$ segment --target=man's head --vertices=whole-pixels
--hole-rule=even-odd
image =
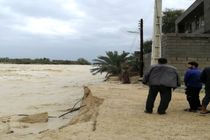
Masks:
[[[167,64],[167,59],[165,58],[159,58],[158,60],[158,64]]]
[[[199,65],[197,62],[193,61],[189,62],[188,63],[188,68],[197,68]]]

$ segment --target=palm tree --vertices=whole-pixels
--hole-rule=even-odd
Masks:
[[[99,56],[98,58],[93,60],[93,65],[96,66],[92,69],[91,70],[92,74],[94,75],[98,73],[105,73],[103,72],[107,73],[105,77],[106,78],[108,79],[110,76],[119,76],[120,79],[122,70],[121,65],[125,63],[127,63],[125,62],[129,59],[128,58],[129,53],[123,51],[123,52],[124,53],[120,54],[119,55],[117,51],[111,52],[113,51],[108,51],[107,53],[106,51],[106,56]]]

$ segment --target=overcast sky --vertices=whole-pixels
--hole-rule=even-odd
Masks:
[[[128,31],[138,31],[138,22],[142,17],[144,20],[144,40],[150,39],[152,38],[153,20],[154,0],[0,0],[0,57],[23,58],[41,58],[46,57],[52,59],[68,59],[75,60],[81,57],[91,60],[100,55],[104,55],[106,51],[112,51],[116,50],[121,52],[124,50],[128,52],[132,52],[138,50],[139,35],[126,32]],[[166,8],[185,9],[191,5],[195,0],[163,0],[163,10]]]

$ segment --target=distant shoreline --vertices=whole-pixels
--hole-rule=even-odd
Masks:
[[[9,58],[5,57],[7,58],[0,58],[0,64],[48,64],[61,65],[59,64],[66,65],[91,65],[91,63],[85,59],[84,58],[80,58],[76,60],[51,60],[48,58],[38,58],[34,59],[26,58]]]

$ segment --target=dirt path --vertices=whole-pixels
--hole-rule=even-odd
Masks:
[[[97,120],[95,126],[95,132],[92,128],[94,122],[89,121],[84,123],[79,123],[65,128],[56,133],[46,133],[41,137],[45,139],[76,140],[80,139],[85,140],[142,140],[183,140],[199,140],[210,139],[209,131],[210,129],[210,114],[208,115],[202,116],[198,113],[183,112],[183,109],[187,107],[187,103],[185,99],[185,95],[182,93],[173,93],[173,97],[170,105],[166,115],[159,115],[156,113],[151,114],[147,114],[143,113],[148,89],[147,88],[137,84],[135,85],[123,85],[115,83],[105,83],[96,87],[92,86],[90,88],[92,91],[93,95],[104,99],[103,104],[99,108]],[[155,111],[160,98],[158,98],[155,105]]]

